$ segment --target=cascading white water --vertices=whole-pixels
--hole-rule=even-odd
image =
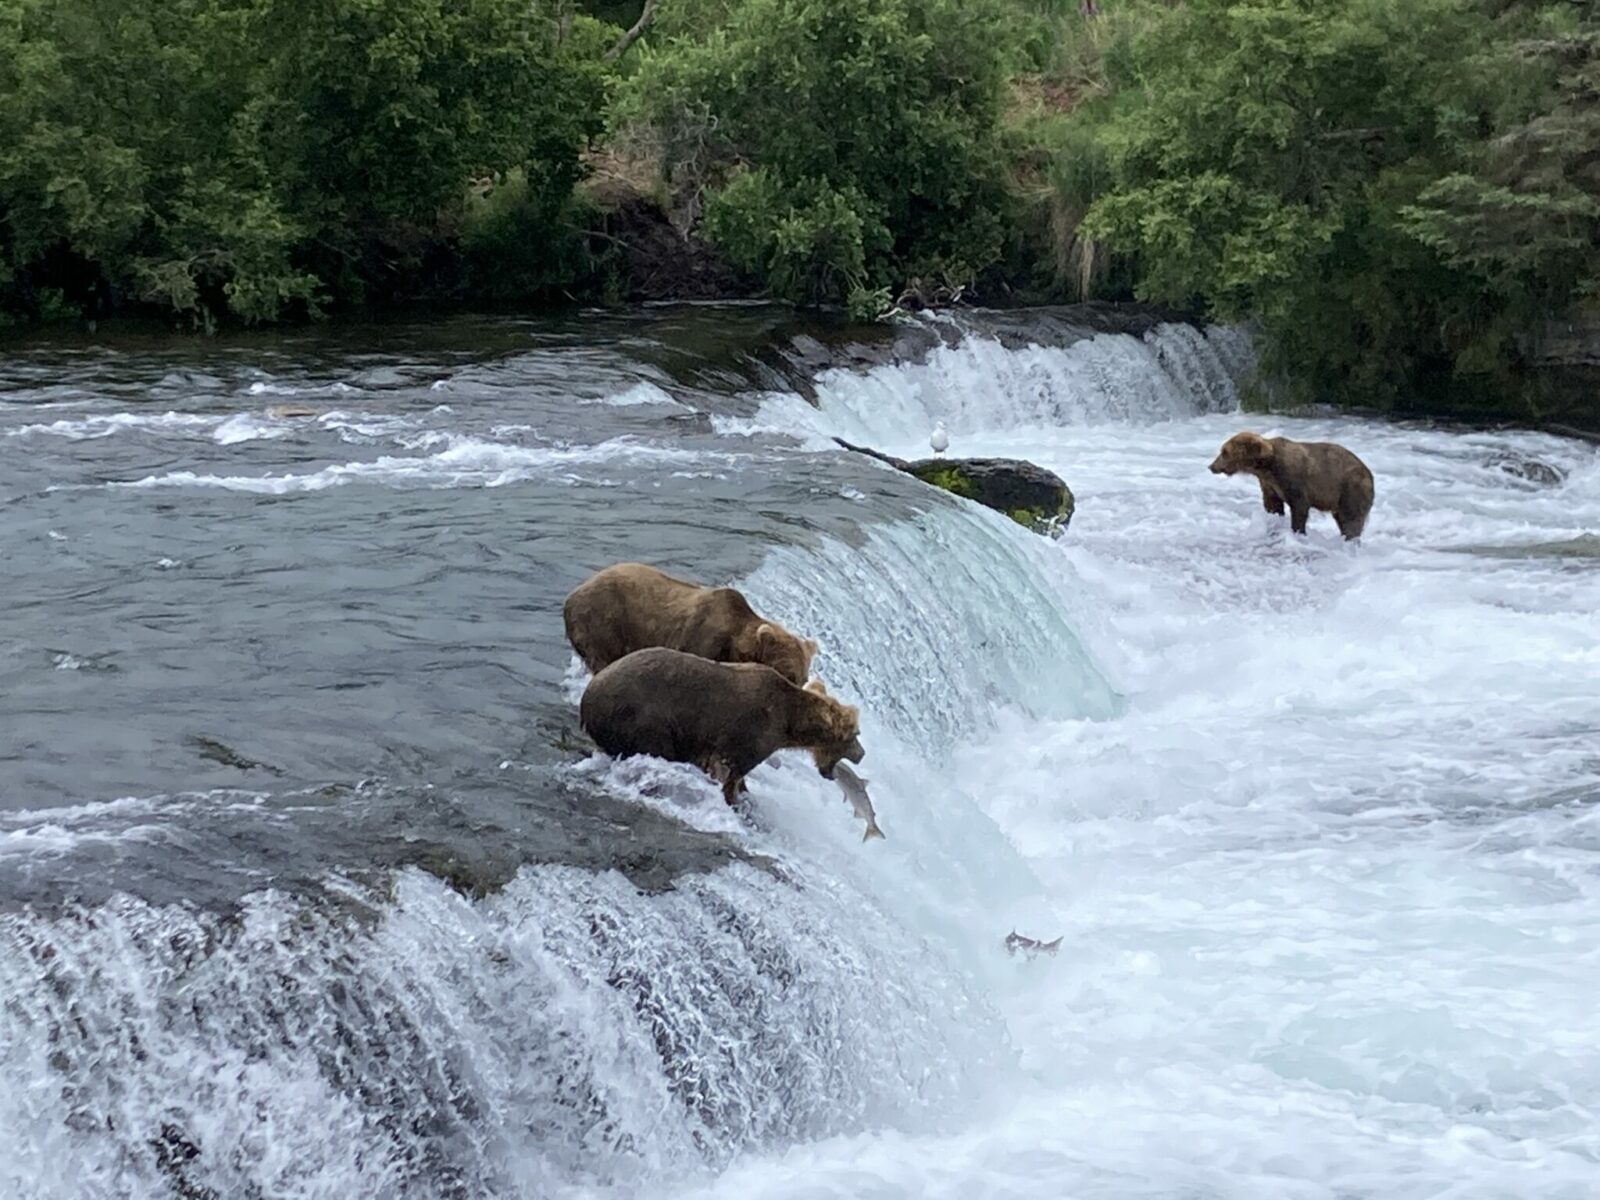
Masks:
[[[5,1078],[37,1081],[0,1095],[0,1185],[7,1196],[83,1198],[194,1196],[549,1196],[570,1188],[635,1185],[723,1163],[743,1148],[803,1141],[881,1124],[938,1122],[977,1088],[1005,1035],[954,975],[932,987],[941,970],[864,899],[822,881],[779,882],[743,865],[646,897],[620,877],[557,867],[525,868],[503,892],[473,904],[417,871],[400,876],[391,899],[349,887],[347,906],[310,906],[264,892],[230,920],[123,900],[69,922],[8,915],[0,978],[9,1035],[0,1050]]]
[[[1138,425],[1236,409],[1238,383],[1254,365],[1251,343],[1242,331],[1216,326],[1204,333],[1188,325],[1165,324],[1140,339],[1126,334],[1098,334],[1064,345],[1032,345],[1010,349],[996,336],[973,332],[951,345],[939,345],[917,364],[879,366],[865,372],[830,370],[817,377],[815,406],[791,395],[774,396],[765,403],[755,424],[822,437],[836,437],[909,457],[927,454],[927,436],[936,420],[943,420],[955,442],[951,454],[963,453],[959,440],[968,433],[1040,426],[1080,426],[1111,423]]]
[[[1600,1029],[1590,984],[1600,937],[1598,577],[1586,537],[1600,526],[1600,466],[1592,449],[1527,434],[1464,435],[1351,421],[1244,420],[1234,409],[1249,343],[1233,331],[1161,328],[1016,349],[978,331],[914,364],[823,376],[816,404],[774,395],[737,431],[808,435],[773,468],[801,478],[832,436],[917,455],[935,418],[952,429],[952,454],[1018,454],[1061,472],[1077,493],[1078,513],[1059,543],[937,492],[918,516],[771,552],[742,584],[760,610],[824,641],[818,672],[863,714],[864,765],[886,840],[863,845],[849,806],[795,754],[754,773],[747,820],[691,769],[590,759],[569,769],[613,794],[734,835],[775,873],[742,863],[647,896],[618,876],[527,866],[499,893],[471,901],[411,870],[386,894],[351,885],[329,904],[262,892],[230,919],[129,901],[64,917],[2,916],[0,1077],[27,1085],[0,1090],[0,1190],[20,1197],[668,1196],[1432,1199],[1593,1196],[1600,1159]],[[1216,444],[1242,425],[1351,443],[1378,473],[1378,505],[1363,546],[1346,548],[1323,523],[1292,540],[1244,483],[1205,473]],[[547,452],[469,447],[471,462],[410,460],[485,485],[505,471],[567,470]],[[1001,940],[1011,930],[1064,941],[1056,957],[1008,959]],[[615,445],[592,452],[594,470],[627,469]]]
[[[824,379],[814,410],[774,398],[759,420],[821,449],[833,435],[902,455],[921,454],[934,418],[952,428],[952,454],[1020,456],[1060,472],[1076,490],[1078,514],[1054,552],[1072,567],[1046,572],[1073,639],[1126,702],[1112,711],[1034,712],[1015,693],[991,721],[975,715],[934,782],[909,767],[880,810],[886,826],[914,812],[916,846],[879,855],[876,886],[888,895],[958,893],[943,920],[967,926],[968,969],[985,981],[1023,1058],[1010,1106],[982,1113],[958,1136],[911,1131],[842,1139],[738,1166],[693,1196],[1142,1197],[1591,1197],[1599,1187],[1600,1023],[1589,993],[1600,923],[1600,763],[1593,746],[1600,719],[1600,460],[1590,446],[1527,433],[1466,434],[1361,421],[1240,417],[1223,381],[1250,364],[1232,337],[1165,332],[1142,339],[1100,338],[1059,349],[1007,351],[982,340],[935,353],[924,366]],[[1206,473],[1217,445],[1241,427],[1351,445],[1376,472],[1378,503],[1361,546],[1344,546],[1321,516],[1303,540],[1263,512],[1254,485]],[[829,665],[904,727],[920,712],[946,738],[980,688],[883,698],[884,683]],[[829,584],[771,558],[787,584],[764,592],[821,621]],[[1064,938],[1059,955],[1005,966],[998,939],[1016,923],[1029,935]],[[882,555],[867,547],[852,571],[830,563],[853,602]],[[998,587],[1025,622],[1036,599],[1012,577]],[[1033,890],[982,892],[1008,870],[1028,873]],[[929,676],[922,651],[903,651],[910,686]],[[933,600],[962,613],[968,581]],[[1028,536],[998,520],[984,529],[999,542]],[[930,831],[946,813],[962,831],[945,841]],[[996,553],[963,547],[976,574]],[[922,543],[932,561],[947,553],[937,535]],[[999,654],[992,669],[1006,679],[1017,659]],[[980,653],[960,668],[990,676]]]
[[[989,726],[1001,711],[1014,707],[1030,716],[1106,717],[1114,711],[1116,698],[1074,633],[1069,595],[1071,567],[1040,538],[1024,535],[1004,516],[939,498],[922,517],[868,531],[858,545],[829,539],[813,549],[777,548],[742,586],[760,611],[778,613],[822,644],[813,671],[909,744],[936,757]]]

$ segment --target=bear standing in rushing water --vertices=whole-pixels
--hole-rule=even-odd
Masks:
[[[1357,456],[1338,444],[1299,442],[1280,437],[1269,439],[1248,431],[1229,437],[1210,466],[1210,472],[1231,475],[1242,472],[1255,476],[1260,484],[1264,506],[1269,513],[1281,515],[1288,508],[1293,533],[1304,534],[1310,508],[1332,513],[1342,535],[1350,541],[1360,537],[1374,498],[1373,474]]]
[[[840,760],[862,761],[858,710],[827,695],[819,682],[800,688],[764,664],[726,664],[671,649],[654,648],[632,652],[596,673],[580,701],[580,724],[602,751],[617,758],[641,754],[696,765],[721,782],[727,803],[735,804],[743,777],[781,748],[810,749],[819,771],[830,779]]]
[[[739,590],[708,587],[677,579],[642,563],[619,563],[599,571],[573,590],[564,603],[564,620],[568,639],[588,669],[595,673],[636,650],[660,646],[723,662],[765,664],[796,685],[805,683],[818,646],[757,615]]]

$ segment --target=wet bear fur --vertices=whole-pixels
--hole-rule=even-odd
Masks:
[[[580,701],[580,724],[601,750],[614,757],[645,755],[696,765],[721,782],[727,803],[735,804],[743,778],[778,750],[790,748],[810,750],[819,771],[829,779],[840,760],[860,761],[864,753],[858,739],[859,711],[828,695],[819,682],[800,688],[766,665],[720,663],[692,654],[660,647],[634,651],[596,673]]]
[[[1212,473],[1231,475],[1242,472],[1254,475],[1260,484],[1265,510],[1280,515],[1288,508],[1293,533],[1304,534],[1309,511],[1314,508],[1332,514],[1342,535],[1350,541],[1360,537],[1374,500],[1374,478],[1365,464],[1348,449],[1333,443],[1300,442],[1281,437],[1266,438],[1251,432],[1240,432],[1227,440],[1210,466]]]
[[[568,639],[585,666],[594,674],[636,650],[660,646],[721,662],[765,664],[796,685],[805,683],[818,645],[756,615],[741,592],[729,587],[707,587],[673,577],[642,563],[619,563],[599,571],[573,590],[564,603],[564,620]]]

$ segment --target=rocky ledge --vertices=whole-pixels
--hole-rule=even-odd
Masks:
[[[1006,514],[1022,526],[1048,536],[1057,536],[1069,523],[1075,508],[1074,496],[1065,482],[1052,472],[1024,460],[989,458],[959,458],[941,457],[905,460],[836,438],[832,439],[844,449],[873,457],[932,485]]]

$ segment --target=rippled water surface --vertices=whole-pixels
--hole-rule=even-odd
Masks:
[[[458,318],[210,342],[149,336],[9,345],[0,361],[0,496],[9,603],[0,634],[0,1033],[0,1190],[21,1197],[937,1196],[1056,1197],[1589,1197],[1600,1193],[1600,824],[1600,462],[1593,447],[1546,436],[1239,414],[1236,385],[1251,359],[1242,335],[1063,311],[933,321],[888,339],[745,306],[547,319]],[[593,755],[574,718],[581,679],[560,631],[559,601],[589,570],[624,557],[744,588],[760,610],[822,640],[817,672],[864,713],[864,765],[887,839],[867,844],[840,794],[788,755],[755,774],[746,818],[691,770]],[[1345,442],[1373,467],[1378,499],[1362,545],[1341,544],[1328,517],[1293,539],[1248,481],[1207,474],[1217,444],[1239,428]],[[957,454],[1026,456],[1070,481],[1078,515],[1055,542],[836,447],[834,436],[912,457],[942,418]],[[1063,943],[1055,956],[1007,956],[1011,930]]]

